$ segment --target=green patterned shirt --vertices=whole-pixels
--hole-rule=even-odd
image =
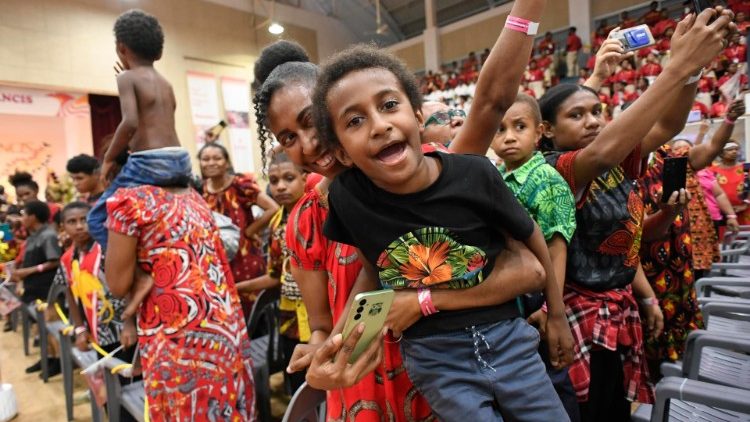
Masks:
[[[507,172],[504,163],[497,167],[509,188],[539,226],[546,240],[549,241],[556,232],[565,238],[566,242],[570,241],[576,229],[575,206],[574,198],[568,185],[559,173],[550,165],[546,161],[540,152],[536,152],[529,161],[514,171]]]

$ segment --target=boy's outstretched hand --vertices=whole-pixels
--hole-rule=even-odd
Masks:
[[[549,357],[551,365],[557,369],[563,368],[569,365],[573,362],[574,354],[574,340],[565,314],[561,312],[556,314],[551,313],[547,315],[546,329],[544,331],[549,349]]]

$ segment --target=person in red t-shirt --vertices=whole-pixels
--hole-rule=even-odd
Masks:
[[[713,104],[711,108],[711,116],[712,118],[716,118],[723,117],[726,113],[728,109],[728,105],[723,98]]]
[[[718,81],[717,86],[720,88],[726,83],[737,73],[738,69],[738,62],[731,62],[728,67],[727,71]],[[743,73],[740,76],[740,87],[741,89],[747,85],[748,79],[747,75]]]
[[[703,103],[696,100],[693,104],[692,111],[700,111],[702,119],[703,118],[708,118],[710,114],[710,111],[708,107],[704,104]]]
[[[553,36],[551,32],[546,32],[544,37],[539,43],[537,48],[539,55],[544,56],[550,55],[554,55],[556,49],[555,44],[553,40]]]
[[[638,22],[634,19],[629,17],[628,12],[624,10],[621,14],[620,19],[620,25],[619,25],[621,29],[625,29],[636,26]]]
[[[662,66],[658,62],[656,55],[653,52],[647,55],[646,64],[643,65],[639,71],[640,76],[645,77],[655,77],[659,75],[662,71]]]
[[[570,27],[566,43],[566,55],[567,77],[575,77],[578,72],[578,54],[582,47],[582,40],[576,35],[577,27]]]
[[[671,39],[674,32],[674,28],[670,27],[665,30],[662,38],[654,47],[662,54],[667,54],[671,47]]]
[[[641,17],[641,22],[646,24],[653,28],[654,24],[655,25],[664,18],[663,12],[658,10],[658,1],[652,1],[650,5],[650,10],[645,14]]]
[[[595,32],[593,32],[591,37],[592,47],[593,50],[598,50],[599,48],[604,42],[607,38],[608,34],[608,28],[606,20],[601,21],[599,26]]]
[[[750,13],[750,2],[743,0],[728,0],[728,6],[733,12],[737,13],[741,12],[747,15]]]
[[[614,74],[614,80],[623,84],[624,85],[633,85],[637,77],[637,72],[633,68],[633,63],[629,60],[624,60],[621,64],[621,69]]]
[[[748,33],[748,27],[750,27],[750,21],[747,20],[747,15],[743,12],[737,12],[736,15],[735,21],[737,28],[741,35],[746,36]]]
[[[537,62],[535,59],[531,59],[529,63],[528,67],[524,75],[524,78],[528,83],[529,88],[535,92],[534,98],[540,98],[544,93],[544,71],[538,68]]]
[[[722,54],[731,62],[742,63],[746,62],[747,49],[746,46],[740,43],[741,35],[738,33],[736,33],[731,36],[730,41],[728,47],[724,50]]]
[[[677,24],[674,20],[667,18],[661,20],[654,26],[653,31],[653,35],[657,37],[665,33],[668,28],[675,29]]]

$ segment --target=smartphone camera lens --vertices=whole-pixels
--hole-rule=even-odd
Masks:
[[[361,317],[361,313],[360,315],[359,313],[355,315],[354,319],[355,321],[360,319]]]
[[[360,306],[359,308],[358,306],[357,312],[358,314],[363,312],[364,308],[365,307]]]
[[[365,299],[361,299],[363,300],[360,300],[359,304],[360,306],[364,306],[367,302],[367,300]]]

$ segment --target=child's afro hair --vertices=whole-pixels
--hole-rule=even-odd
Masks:
[[[119,16],[114,26],[114,33],[117,41],[123,43],[139,57],[146,60],[156,61],[161,57],[164,40],[164,35],[161,27],[157,19],[153,16],[138,9],[132,9]]]
[[[317,105],[313,108],[313,118],[321,141],[330,146],[338,145],[339,141],[335,133],[327,102],[327,95],[331,88],[340,80],[351,72],[365,69],[378,68],[387,70],[394,74],[408,98],[412,108],[416,111],[421,109],[422,97],[416,79],[403,62],[394,55],[371,44],[357,44],[332,56],[323,64],[313,96],[313,104]]]
[[[33,177],[30,173],[22,171],[17,171],[9,177],[9,183],[16,188],[24,186],[28,187],[33,190],[38,191],[40,186],[33,180]]]

